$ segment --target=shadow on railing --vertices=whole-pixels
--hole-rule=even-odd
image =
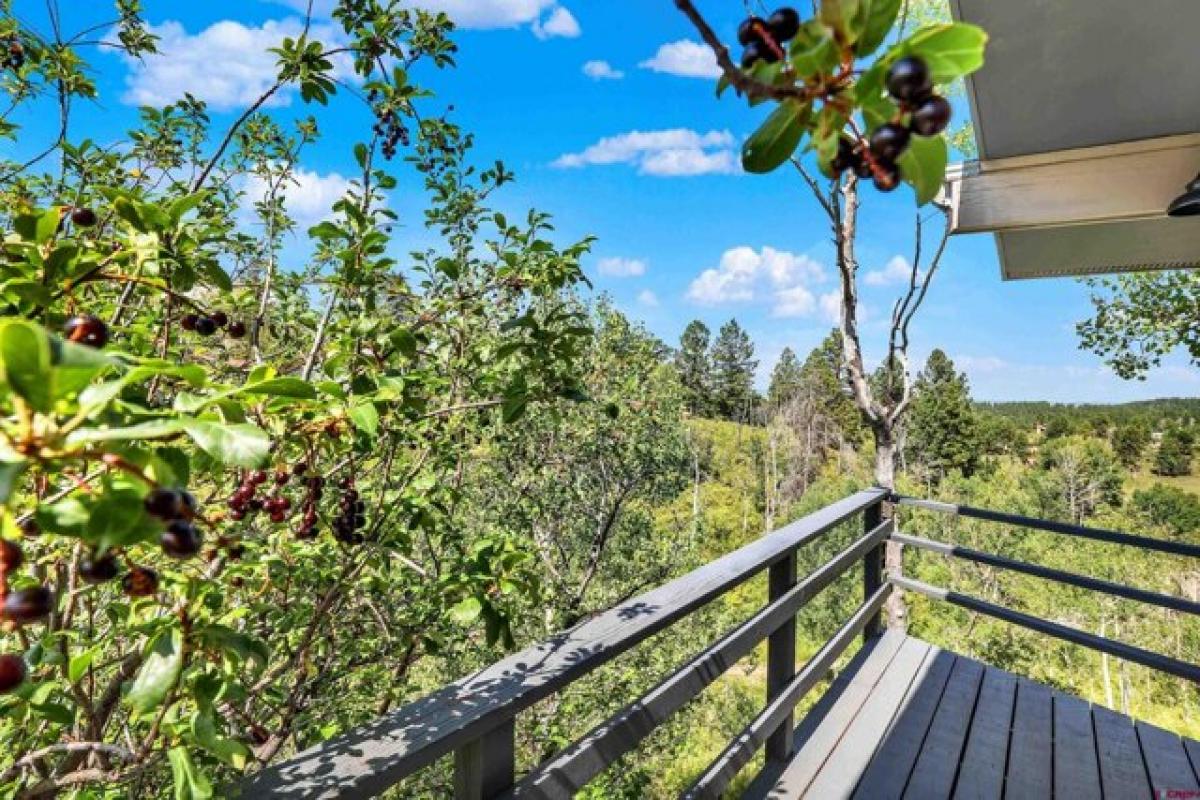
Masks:
[[[769,768],[778,767],[793,755],[794,708],[827,674],[857,635],[873,638],[880,633],[881,609],[893,586],[914,591],[1194,681],[1200,681],[1200,667],[898,575],[883,580],[883,547],[888,538],[906,545],[1195,614],[1199,603],[896,532],[882,514],[885,501],[1057,533],[1189,556],[1200,556],[1198,546],[893,495],[875,488],[845,498],[671,582],[599,614],[573,628],[443,688],[380,719],[321,744],[247,779],[230,793],[247,798],[359,798],[375,796],[447,754],[455,753],[455,797],[472,799],[514,797],[570,798],[766,639],[768,643],[766,706],[684,793],[689,798],[717,798],[761,747]],[[516,715],[764,571],[768,573],[768,604],[650,690],[516,782],[514,736]],[[796,614],[820,591],[861,561],[864,567],[863,603],[803,667],[796,669]],[[798,581],[796,551],[855,516],[862,516],[862,535],[810,575]]]

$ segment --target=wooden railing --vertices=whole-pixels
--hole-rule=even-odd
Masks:
[[[720,756],[690,791],[690,797],[715,797],[762,746],[769,761],[779,761],[791,756],[794,706],[822,679],[859,632],[874,636],[880,630],[880,611],[893,586],[883,580],[881,549],[893,528],[880,517],[886,492],[875,488],[845,498],[673,581],[597,615],[574,628],[445,687],[378,720],[334,738],[249,778],[233,791],[245,798],[363,798],[377,795],[447,754],[454,753],[456,797],[473,799],[507,797],[569,797],[638,743],[764,640],[768,641],[766,708]],[[519,713],[764,571],[768,571],[768,604],[653,688],[515,783],[514,720]],[[795,618],[799,610],[831,582],[860,562],[864,564],[864,601],[832,638],[798,671],[795,662]],[[814,542],[836,526],[861,516],[863,535],[804,580],[797,580],[797,549]]]
[[[885,580],[882,555],[885,540],[1192,614],[1200,613],[1200,603],[897,532],[882,516],[884,501],[1050,532],[1186,556],[1200,556],[1200,546],[892,495],[875,488],[845,498],[669,583],[597,615],[574,628],[445,687],[385,717],[330,740],[249,778],[232,792],[246,798],[361,798],[375,796],[444,756],[454,753],[456,798],[570,798],[766,639],[768,644],[766,705],[683,795],[690,798],[716,798],[762,747],[768,765],[785,762],[793,753],[794,707],[830,672],[839,657],[860,633],[868,638],[880,634],[881,609],[893,586],[920,593],[1197,682],[1198,666],[898,575]],[[536,702],[565,687],[764,571],[768,572],[768,604],[644,694],[516,782],[514,741],[515,717]],[[796,668],[796,615],[814,596],[858,563],[863,565],[863,602],[804,666]],[[814,572],[798,580],[796,551],[858,516],[863,534]]]

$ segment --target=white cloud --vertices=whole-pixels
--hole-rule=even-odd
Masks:
[[[958,367],[970,373],[979,372],[994,372],[1010,368],[1012,365],[1004,359],[994,356],[955,355],[952,359]]]
[[[712,79],[719,77],[722,72],[711,49],[704,45],[691,40],[686,39],[661,45],[654,57],[641,62],[638,66],[658,72],[684,77]]]
[[[482,29],[511,28],[532,23],[552,36],[556,35],[579,36],[578,24],[566,9],[558,6],[557,0],[411,0],[404,5],[436,12],[446,12],[459,28]],[[313,12],[315,17],[329,17],[336,5],[336,0],[314,0]],[[273,0],[278,3],[302,13],[308,9],[308,0]],[[559,28],[576,32],[567,34],[550,30],[551,25]],[[544,23],[537,22],[546,10],[552,11]],[[557,14],[559,9],[566,13],[565,17]]]
[[[645,274],[647,267],[645,260],[614,257],[602,258],[597,264],[597,268],[600,275],[611,277],[638,277]]]
[[[285,183],[281,191],[286,209],[296,222],[298,232],[303,233],[310,227],[333,215],[331,206],[347,192],[351,181],[335,172],[324,175],[301,169],[295,172],[291,182]],[[245,184],[244,211],[247,220],[254,203],[265,198],[268,192],[267,182],[257,176],[250,176]]]
[[[581,30],[577,20],[565,7],[557,6],[551,12],[544,21],[535,20],[532,27],[533,34],[539,39],[545,39],[557,37],[566,38],[578,38],[581,34]]]
[[[759,252],[748,246],[730,248],[723,254],[717,267],[705,270],[692,281],[685,296],[699,305],[718,305],[730,303],[743,303],[769,297],[772,303],[772,315],[779,317],[807,316],[816,309],[816,301],[808,285],[824,280],[824,271],[820,264],[810,257],[764,247]]]
[[[909,282],[912,272],[912,265],[907,259],[897,254],[891,258],[882,269],[871,271],[866,274],[864,280],[868,286],[882,286]]]
[[[298,37],[303,29],[303,23],[296,19],[268,20],[259,27],[249,27],[231,20],[220,21],[192,35],[178,21],[167,21],[150,29],[159,37],[158,54],[146,56],[144,60],[125,58],[130,70],[126,78],[126,90],[122,98],[124,103],[159,107],[180,100],[186,92],[206,102],[214,109],[220,111],[247,106],[263,95],[275,82],[277,75],[277,56],[268,51],[286,37]],[[317,25],[312,28],[312,37],[331,45],[343,38],[338,31],[327,25]],[[348,78],[353,73],[346,57],[335,58],[335,75]],[[288,105],[291,97],[280,92],[268,105]]]
[[[635,131],[602,139],[579,153],[565,154],[554,161],[552,165],[559,168],[578,168],[591,165],[635,164],[641,174],[660,176],[690,176],[706,174],[736,174],[741,170],[734,149],[735,139],[729,131],[711,131],[704,133],[688,129],[679,128],[655,131]]]
[[[625,77],[625,72],[614,69],[607,61],[601,60],[589,60],[582,66],[582,70],[585,75],[593,80],[618,80]]]
[[[648,289],[647,289],[640,292],[637,297],[637,302],[644,306],[652,308],[660,306],[658,298],[654,292]]]
[[[840,290],[834,290],[820,296],[819,302],[822,314],[826,320],[833,324],[840,324],[841,318],[842,298]]]

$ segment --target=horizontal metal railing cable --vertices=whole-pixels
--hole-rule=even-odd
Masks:
[[[891,495],[890,500],[902,505],[959,516],[1001,523],[1115,544],[1127,545],[1149,550],[1193,557],[1200,557],[1200,545],[1155,538],[1055,521],[1027,517],[1015,514],[900,495]]]
[[[879,612],[890,593],[892,586],[886,583],[873,593],[805,665],[778,696],[774,698],[730,744],[681,797],[688,800],[713,799],[720,797],[722,792],[764,744],[767,738],[791,712],[799,702],[829,671],[839,657],[872,617]]]
[[[901,576],[893,575],[888,580],[897,587],[934,598],[1014,624],[1176,676],[1200,683],[1200,666],[1053,622],[951,590]]]
[[[657,727],[719,677],[795,614],[823,589],[858,563],[868,551],[886,539],[893,530],[892,520],[888,520],[857,540],[752,617],[717,641],[639,699],[625,707],[527,776],[513,791],[512,796],[524,798],[569,798],[621,756],[634,748]]]
[[[1200,603],[1173,596],[1140,589],[1109,581],[1012,559],[986,552],[898,532],[891,535],[892,540],[923,550],[1021,573],[1103,593],[1200,616]]]

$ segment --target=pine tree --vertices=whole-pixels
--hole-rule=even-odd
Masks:
[[[731,320],[722,326],[712,349],[713,385],[717,410],[723,416],[730,419],[746,420],[756,399],[753,387],[754,377],[758,362],[753,358],[754,348],[749,336],[735,320]]]
[[[768,394],[768,400],[774,406],[778,407],[793,399],[800,389],[803,377],[801,366],[793,350],[789,347],[785,347],[772,373]]]
[[[1147,427],[1140,419],[1132,423],[1116,427],[1113,432],[1112,445],[1115,453],[1122,464],[1128,469],[1134,469],[1140,464],[1143,454],[1150,440],[1150,433]]]
[[[957,372],[951,359],[941,350],[935,348],[915,384],[907,443],[909,461],[921,466],[932,480],[939,481],[954,469],[970,476],[977,468],[979,463],[979,424],[970,400],[968,383],[965,375]]]
[[[707,415],[713,410],[712,393],[712,371],[709,357],[710,331],[706,325],[698,320],[693,320],[686,328],[681,337],[679,350],[676,355],[675,362],[688,410],[695,415]]]
[[[838,425],[844,440],[857,445],[863,438],[865,431],[861,414],[846,390],[846,382],[843,375],[843,353],[840,333],[834,329],[808,356],[802,368],[802,383],[820,398],[824,414]]]
[[[1191,473],[1194,440],[1190,433],[1181,427],[1173,426],[1163,433],[1155,458],[1153,470],[1156,474],[1163,476],[1185,476]]]

